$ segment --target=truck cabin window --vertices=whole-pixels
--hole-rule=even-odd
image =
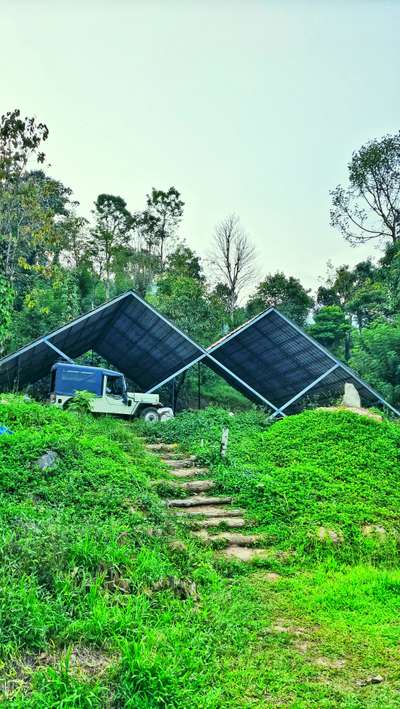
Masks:
[[[124,385],[122,377],[113,377],[107,376],[106,391],[107,395],[118,396],[123,396],[124,392]]]

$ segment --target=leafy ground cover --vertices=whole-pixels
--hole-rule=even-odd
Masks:
[[[184,414],[148,433],[156,440],[180,441],[187,451],[196,453],[210,468],[221,492],[234,494],[238,504],[247,508],[271,549],[271,568],[281,573],[281,580],[271,587],[262,571],[252,574],[253,583],[264,599],[264,610],[276,622],[267,631],[272,643],[264,645],[261,656],[268,659],[268,673],[263,669],[258,679],[269,688],[269,705],[274,706],[278,696],[283,706],[395,707],[400,701],[399,647],[400,631],[399,615],[400,599],[399,573],[400,505],[398,484],[400,455],[400,427],[389,421],[380,422],[345,411],[309,411],[269,425],[263,414],[253,411],[231,416],[225,410],[208,410]],[[229,426],[229,445],[227,458],[221,462],[219,448],[222,426]],[[367,684],[372,676],[383,677],[383,682]],[[276,643],[281,649],[278,661]],[[327,532],[335,533],[333,541]]]
[[[297,425],[311,441],[312,414],[296,416],[289,421],[268,426],[262,414],[251,410],[232,417],[221,409],[182,415],[147,432],[155,439],[179,440],[209,463],[221,489],[234,490],[257,518],[261,529],[270,530],[271,549],[295,552],[285,560],[278,555],[253,567],[222,561],[212,550],[189,538],[155,492],[154,480],[166,476],[162,464],[146,452],[139,437],[143,425],[59,411],[12,396],[0,400],[0,422],[14,432],[0,437],[0,696],[4,707],[126,707],[138,709],[177,708],[345,707],[397,707],[399,702],[399,635],[400,577],[395,565],[396,545],[383,543],[381,554],[361,552],[343,526],[345,553],[328,544],[320,561],[313,545],[296,544],[295,519],[305,519],[304,530],[335,521],[332,505],[328,517],[317,517],[325,507],[314,500],[312,516],[305,515],[296,486],[289,500],[294,509],[290,523],[269,502],[264,488],[257,487],[267,476],[299,463],[293,459],[313,449],[296,441]],[[374,424],[365,439],[371,440],[369,466],[382,466],[381,479],[391,474],[397,443],[397,428],[390,424]],[[368,523],[374,520],[395,531],[398,514],[397,500],[373,494],[368,511]],[[229,458],[222,465],[218,452],[221,426],[228,423],[230,430]],[[35,461],[48,450],[58,453],[56,466],[41,471]],[[369,675],[382,675],[383,683],[368,684]],[[364,522],[357,510],[351,525]],[[246,485],[240,476],[246,471],[251,484]],[[329,443],[330,447],[338,437],[339,424]],[[334,466],[335,454],[323,464]]]

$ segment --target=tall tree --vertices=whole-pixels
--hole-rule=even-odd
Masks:
[[[400,320],[398,316],[391,322],[376,321],[362,331],[362,335],[357,337],[353,354],[351,360],[351,365],[394,406],[400,407]]]
[[[233,214],[227,217],[216,226],[212,251],[210,260],[218,281],[227,287],[229,296],[228,307],[231,319],[241,293],[245,287],[249,285],[255,274],[255,250],[240,223],[239,217]]]
[[[156,249],[160,260],[161,272],[165,266],[166,248],[166,242],[171,240],[176,236],[176,232],[183,215],[183,211],[184,203],[178,190],[172,186],[166,191],[160,190],[153,188],[150,194],[147,195],[147,207],[143,212],[136,215],[136,219],[144,237],[149,251],[151,252]]]
[[[351,244],[364,243],[374,239],[396,242],[400,239],[400,132],[393,135],[386,135],[380,140],[372,140],[353,153],[352,158],[348,166],[348,184],[344,187],[339,185],[331,193],[332,199],[331,224],[338,229]]]
[[[0,273],[0,357],[3,356],[9,338],[11,333],[13,298],[13,292],[9,284],[4,277]]]
[[[200,258],[188,247],[184,244],[179,244],[175,250],[167,256],[165,272],[172,275],[173,274],[177,276],[186,276],[204,282],[205,278],[202,269]]]
[[[44,163],[45,156],[41,148],[48,135],[48,130],[44,123],[37,123],[34,118],[22,118],[19,109],[3,114],[0,120],[0,269],[8,280],[13,282],[20,253],[21,241],[39,241],[45,219],[46,208],[42,201],[38,200],[38,190],[43,196],[43,190],[38,186],[33,174],[29,174],[28,165]]]
[[[264,280],[259,283],[255,293],[249,300],[247,307],[249,315],[252,316],[270,307],[275,307],[302,327],[305,323],[309,312],[313,305],[313,300],[309,293],[311,292],[303,287],[299,280],[291,276],[287,278],[282,271],[274,274],[268,274]]]
[[[309,328],[309,333],[324,346],[332,350],[339,358],[346,354],[345,347],[346,338],[351,326],[347,320],[341,307],[337,305],[329,305],[320,308],[316,313],[314,317],[314,322]]]
[[[35,118],[29,117],[22,118],[19,108],[2,115],[0,121],[0,181],[9,180],[18,180],[27,169],[28,161],[36,160],[39,163],[43,163],[45,159],[45,155],[41,148],[42,144],[48,137],[49,132],[47,126],[42,123],[38,123]]]
[[[109,298],[112,272],[112,265],[113,259],[118,248],[127,245],[133,225],[133,218],[127,208],[126,203],[121,197],[107,194],[100,194],[95,203],[95,208],[92,212],[95,220],[95,225],[91,232],[92,236],[91,245],[92,254],[97,264],[100,277],[104,277],[105,281],[106,297]]]

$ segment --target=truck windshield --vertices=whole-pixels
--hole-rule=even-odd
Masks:
[[[124,381],[123,377],[115,377],[107,376],[106,393],[111,395],[122,396],[124,393]]]

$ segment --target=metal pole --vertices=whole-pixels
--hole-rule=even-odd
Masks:
[[[197,375],[198,395],[198,410],[200,410],[201,406],[201,375],[200,362],[199,360],[197,367]]]
[[[176,405],[175,392],[175,383],[176,381],[174,377],[172,380],[172,405],[173,413],[175,414]]]

